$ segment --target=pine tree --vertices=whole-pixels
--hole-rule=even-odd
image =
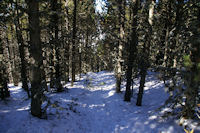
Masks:
[[[145,80],[147,73],[147,72],[149,65],[149,53],[150,55],[149,51],[151,44],[152,34],[152,30],[153,20],[154,12],[155,0],[150,0],[146,2],[146,4],[148,8],[148,25],[147,23],[148,27],[148,31],[145,36],[145,41],[143,45],[144,45],[142,49],[141,57],[140,68],[140,77],[141,75],[139,90],[138,94],[137,101],[136,105],[139,106],[143,105],[142,104],[142,98],[145,85]]]
[[[43,62],[42,55],[42,50],[41,43],[40,32],[39,9],[39,2],[34,0],[27,0],[26,2],[28,6],[28,10],[29,26],[30,45],[30,54],[31,76],[31,114],[34,116],[38,117],[42,117],[42,112],[41,107],[43,94],[43,90],[42,86],[43,82],[42,75]]]
[[[24,41],[22,34],[21,26],[19,18],[18,0],[16,0],[15,4],[16,8],[16,19],[15,24],[17,39],[19,50],[21,62],[21,68],[20,66],[21,72],[20,70],[22,83],[22,88],[24,88],[27,93],[28,97],[30,98],[28,83],[27,74],[27,70],[26,66],[27,64],[25,58],[25,48],[24,50],[25,46]]]
[[[5,43],[6,45],[5,38],[5,32],[3,31],[4,27],[0,25],[0,26],[2,29],[0,31],[1,35],[0,38],[0,98],[3,99],[10,96],[10,92],[9,92],[7,84],[8,82],[8,74],[6,68],[6,60],[4,54],[5,56],[5,45],[6,47]]]
[[[55,62],[52,64],[55,64],[55,86],[58,92],[61,92],[62,90],[61,80],[60,67],[60,49],[59,32],[59,19],[58,12],[59,14],[58,10],[59,8],[58,4],[59,5],[57,0],[51,0],[52,15],[51,22],[52,28],[53,46],[54,44],[52,51],[53,49],[53,53],[54,51],[56,52],[52,55],[53,57],[54,59],[55,57]]]
[[[132,81],[133,65],[136,55],[138,42],[137,29],[137,16],[140,3],[140,0],[135,0],[135,1],[133,0],[132,5],[132,9],[131,7],[132,13],[132,25],[131,36],[128,56],[128,67],[126,72],[127,76],[126,78],[127,82],[126,85],[126,89],[124,99],[124,101],[128,101],[127,102],[131,101],[131,89],[130,89]]]
[[[72,70],[71,75],[72,73],[71,77],[71,79],[72,77],[71,82],[72,87],[75,81],[76,64],[75,58],[76,50],[76,31],[77,33],[76,25],[77,17],[76,19],[77,15],[77,0],[73,0],[74,4],[73,15],[73,31],[72,40],[72,44],[71,59],[71,68]]]
[[[125,12],[123,0],[119,0],[118,2],[119,16],[118,14],[119,18],[119,35],[120,35],[119,37],[120,39],[118,43],[118,53],[117,55],[118,59],[117,57],[116,72],[116,91],[118,94],[121,90],[121,86],[122,74],[122,56],[124,55],[122,55],[124,44],[123,45],[124,37],[124,26],[125,16]]]
[[[200,35],[200,21],[199,23],[200,17],[200,6],[199,8],[200,3],[194,0],[190,0],[192,1],[189,1],[189,10],[188,15],[190,16],[189,21],[190,29],[189,29],[192,34],[191,35],[189,41],[190,39],[191,47],[191,51],[190,55],[187,56],[189,57],[186,61],[185,59],[185,64],[189,74],[186,78],[185,81],[187,88],[185,92],[186,98],[184,109],[184,114],[182,114],[186,117],[193,118],[195,113],[195,108],[197,104],[197,100],[200,83],[200,67],[199,69],[200,61],[200,43],[199,45],[200,39],[199,41]]]

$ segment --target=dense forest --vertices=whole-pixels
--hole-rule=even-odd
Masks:
[[[168,96],[163,105],[158,108],[157,111],[167,107],[171,110],[162,114],[164,118],[188,119],[199,121],[200,93],[200,0],[0,0],[0,97],[2,102],[10,97],[10,89],[9,84],[16,86],[20,83],[30,102],[30,111],[31,115],[41,118],[48,118],[46,110],[50,104],[47,98],[47,94],[52,93],[58,95],[61,93],[70,93],[70,89],[64,85],[69,83],[72,87],[91,71],[97,73],[103,71],[114,72],[115,82],[115,93],[123,96],[120,101],[137,104],[132,106],[142,106],[148,73],[155,72],[154,76],[160,80],[164,85],[165,90]],[[138,86],[134,91],[136,84],[135,79],[139,79]],[[97,11],[97,7],[100,2],[102,7]],[[86,77],[85,82],[92,80]],[[157,95],[160,95],[159,90]],[[44,108],[44,103],[47,103]]]

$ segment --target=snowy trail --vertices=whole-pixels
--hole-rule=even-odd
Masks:
[[[127,103],[123,101],[124,94],[115,94],[115,82],[113,73],[105,72],[107,73],[101,72],[97,74],[93,73],[89,73],[90,85],[91,86],[83,88],[90,91],[86,95],[82,95],[79,97],[81,102],[85,104],[84,109],[87,115],[87,119],[88,117],[92,123],[90,128],[92,133],[99,133],[106,132],[104,133],[117,132],[131,133],[133,132],[137,133],[146,132],[169,132],[169,133],[181,131],[182,132],[181,128],[175,125],[173,121],[167,123],[163,123],[156,120],[157,116],[153,111],[163,104],[167,96],[163,89],[163,84],[158,81],[153,77],[156,75],[149,75],[146,85],[143,103],[142,107],[135,106],[135,98],[131,103]],[[82,110],[83,108],[79,109]]]
[[[173,120],[165,121],[161,121],[158,117],[158,113],[153,111],[163,104],[168,95],[164,91],[163,84],[155,78],[155,74],[151,73],[148,75],[144,93],[143,106],[139,107],[135,106],[137,91],[134,91],[134,95],[131,102],[129,103],[123,101],[124,93],[116,94],[115,91],[115,80],[113,72],[105,72],[93,73],[89,73],[86,75],[72,87],[68,84],[65,86],[69,88],[69,93],[64,92],[62,93],[52,93],[46,94],[54,105],[54,106],[49,107],[47,111],[48,116],[47,120],[38,119],[31,116],[29,112],[30,104],[29,100],[24,101],[26,94],[18,87],[14,87],[10,90],[12,94],[6,105],[3,101],[0,101],[0,133],[161,133],[182,133],[183,129],[177,125]],[[134,82],[138,84],[138,79]],[[134,87],[137,90],[138,85]],[[122,87],[124,89],[123,84]]]

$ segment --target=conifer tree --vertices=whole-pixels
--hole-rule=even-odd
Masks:
[[[30,56],[31,78],[31,114],[34,116],[38,117],[42,117],[42,112],[41,107],[43,94],[43,90],[42,85],[43,87],[42,70],[43,66],[42,51],[40,33],[40,29],[39,10],[39,2],[34,0],[27,0],[26,2],[28,6],[28,10],[29,26],[30,45]]]

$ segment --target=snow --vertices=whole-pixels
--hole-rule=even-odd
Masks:
[[[30,100],[27,99],[26,92],[19,86],[17,87],[10,84],[11,97],[3,101],[0,101],[0,133],[152,133],[180,133],[184,132],[183,128],[178,125],[174,119],[162,119],[155,110],[163,104],[169,95],[164,90],[164,86],[162,82],[156,79],[155,73],[150,72],[148,73],[146,85],[143,98],[143,105],[139,107],[135,105],[136,102],[139,79],[134,80],[135,84],[134,88],[132,101],[128,103],[123,101],[125,87],[125,83],[122,83],[122,88],[123,92],[119,94],[115,94],[115,80],[113,72],[101,71],[103,72],[96,73],[90,72],[85,75],[77,82],[75,82],[74,87],[70,86],[70,83],[65,85],[69,90],[68,92],[65,91],[61,93],[54,93],[48,92],[46,95],[50,104],[46,111],[47,115],[47,119],[41,119],[31,116],[30,111]],[[49,104],[46,102],[41,106],[45,107]]]

